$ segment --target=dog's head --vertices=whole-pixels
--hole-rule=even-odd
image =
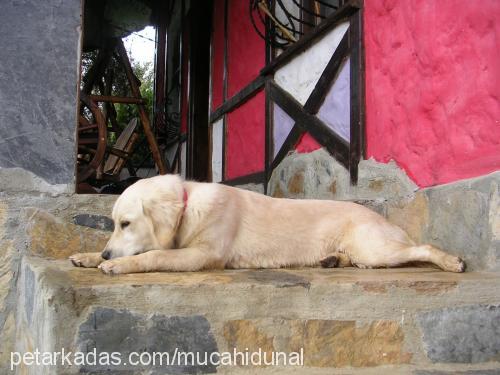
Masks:
[[[183,213],[184,203],[183,199],[184,190],[181,178],[176,175],[163,175],[141,180],[127,188],[117,200],[113,209],[112,216],[114,223],[114,231],[102,254],[103,259],[108,259],[139,254],[151,250],[172,248],[176,231]]]

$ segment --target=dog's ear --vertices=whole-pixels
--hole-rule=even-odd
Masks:
[[[171,194],[163,194],[165,195],[152,198],[147,198],[142,201],[143,209],[144,214],[152,221],[156,238],[163,249],[168,249],[172,247],[174,238],[182,215],[183,207],[183,202],[180,201]]]

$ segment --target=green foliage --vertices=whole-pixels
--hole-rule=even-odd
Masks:
[[[154,71],[151,63],[132,62],[133,71],[141,83],[140,90],[142,98],[145,100],[147,112],[151,117],[152,112],[153,98]],[[126,126],[131,119],[135,117],[139,117],[138,106],[134,105],[120,104],[121,103],[115,105],[117,115],[117,119],[120,124],[124,124]],[[128,82],[126,82],[127,91],[124,96],[131,95],[128,89]],[[118,93],[114,93],[114,95],[118,95]]]

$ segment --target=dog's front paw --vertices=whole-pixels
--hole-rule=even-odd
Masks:
[[[98,266],[99,269],[104,273],[110,275],[127,273],[124,269],[123,264],[121,264],[120,259],[112,259],[114,260],[109,260],[105,261]]]
[[[93,268],[98,267],[98,266],[103,260],[99,253],[78,253],[70,256],[69,259],[73,264],[74,266],[79,267]]]
[[[126,273],[130,273],[135,271],[133,265],[130,261],[129,257],[124,257],[122,258],[118,258],[104,261],[100,264],[98,268],[107,275],[117,275]]]

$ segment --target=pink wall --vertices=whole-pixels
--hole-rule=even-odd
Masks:
[[[260,70],[265,64],[265,43],[255,31],[253,27],[248,13],[249,9],[249,2],[241,0],[229,0],[228,7],[228,97],[231,97],[241,90],[259,75]]]
[[[219,107],[223,101],[223,89],[224,57],[224,47],[225,43],[224,36],[224,0],[216,0],[214,3],[213,19],[212,46],[211,56],[212,60],[211,65],[211,77],[212,99],[212,111]]]
[[[225,179],[232,179],[264,170],[265,144],[265,93],[261,90],[246,102],[231,112],[227,114]],[[228,59],[227,64],[228,98],[232,97],[257,77],[265,62],[265,43],[254,30],[248,14],[248,1],[236,0],[228,0]]]
[[[322,147],[310,134],[306,132],[301,136],[299,140],[295,146],[296,151],[300,153],[308,153],[316,150]]]
[[[189,45],[189,28],[184,26],[184,30],[182,34],[182,44],[183,48],[182,55],[182,69],[181,92],[181,131],[183,134],[187,133],[188,125],[188,115],[189,93],[189,71],[188,67]]]
[[[367,156],[383,162],[394,159],[419,186],[429,186],[481,175],[500,169],[500,62],[499,53],[500,21],[500,0],[464,0],[419,1],[413,0],[365,0],[366,103]]]
[[[226,179],[230,179],[265,170],[264,169],[265,143],[265,114],[264,110],[265,100],[264,92],[261,90],[256,95],[227,115],[226,146],[226,168],[225,175]]]

